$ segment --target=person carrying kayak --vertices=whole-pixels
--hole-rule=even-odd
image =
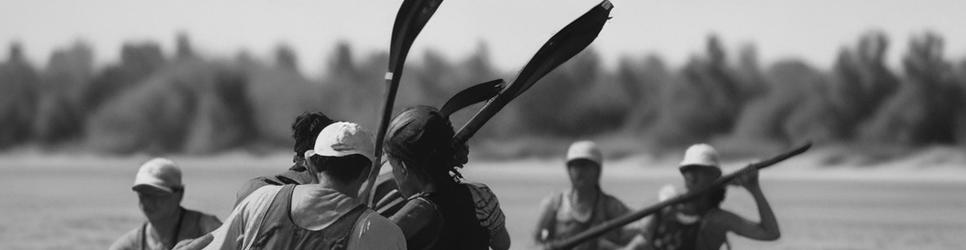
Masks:
[[[449,120],[435,108],[427,106],[415,106],[405,110],[395,117],[390,123],[385,141],[386,157],[392,168],[393,177],[402,196],[406,198],[405,204],[389,218],[399,226],[405,235],[409,249],[509,249],[510,239],[505,227],[505,219],[496,196],[485,184],[464,182],[462,176],[456,169],[467,162],[467,150],[465,145],[453,145],[454,130]]]
[[[182,183],[182,173],[180,169],[173,161],[162,158],[154,158],[142,164],[137,173],[132,188],[138,195],[140,209],[147,219],[145,223],[125,234],[113,243],[108,249],[119,250],[172,249],[178,242],[197,238],[219,227],[221,223],[215,216],[184,208],[180,204],[183,198],[185,189]]]
[[[543,200],[540,206],[540,214],[534,235],[535,241],[539,244],[546,244],[576,235],[594,226],[623,215],[630,211],[626,205],[616,198],[604,192],[600,186],[600,178],[602,170],[603,157],[601,152],[592,141],[579,141],[574,143],[569,147],[566,157],[566,169],[570,178],[571,188],[552,194]],[[625,231],[616,230],[596,240],[587,242],[577,246],[573,249],[616,249],[626,244],[630,236],[622,236]]]
[[[716,250],[726,245],[730,250],[726,235],[730,232],[751,239],[765,241],[773,241],[780,238],[780,232],[777,220],[767,200],[762,192],[758,179],[758,171],[754,170],[735,179],[729,184],[743,187],[750,192],[756,203],[761,222],[754,222],[719,207],[724,200],[726,192],[725,187],[719,188],[688,202],[666,208],[651,217],[640,234],[628,245],[627,249],[680,250]],[[708,144],[697,144],[688,148],[682,161],[679,165],[679,171],[683,174],[686,190],[697,190],[705,187],[712,183],[722,175],[717,152]],[[675,191],[666,187],[662,192],[662,198],[669,198],[675,195]]]

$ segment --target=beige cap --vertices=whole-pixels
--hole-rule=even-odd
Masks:
[[[173,161],[163,158],[154,158],[142,164],[136,175],[134,184],[132,187],[133,190],[138,191],[143,188],[148,187],[153,187],[164,191],[173,193],[174,191],[182,188],[182,174],[180,169]]]
[[[567,162],[578,159],[585,159],[590,160],[598,164],[598,165],[602,165],[603,157],[601,152],[595,143],[591,141],[579,141],[575,142],[569,147],[566,159]]]
[[[371,161],[375,161],[373,154],[374,148],[373,139],[370,133],[357,124],[348,122],[336,122],[325,127],[319,134],[316,139],[313,149],[306,151],[305,156],[309,157],[314,155],[335,157],[339,157],[357,154],[361,155],[367,158]]]
[[[684,158],[679,165],[679,170],[683,171],[694,168],[704,168],[715,171],[720,175],[721,171],[719,164],[717,151],[714,148],[707,144],[696,144],[689,147],[685,153]]]

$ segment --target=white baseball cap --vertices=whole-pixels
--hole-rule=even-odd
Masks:
[[[599,165],[602,165],[603,157],[601,152],[595,143],[591,141],[579,141],[575,142],[569,147],[566,159],[567,162],[578,159],[586,159],[594,162]]]
[[[151,187],[171,193],[183,187],[182,182],[182,174],[180,169],[173,161],[163,158],[154,158],[142,164],[136,175],[134,184],[131,188],[136,191],[143,190],[143,188]]]
[[[722,173],[719,165],[718,154],[714,148],[707,144],[696,144],[689,147],[686,151],[683,159],[679,165],[679,170],[682,172],[689,169],[702,168],[711,170],[717,172],[719,176]]]
[[[348,122],[336,122],[325,127],[319,134],[316,139],[313,149],[306,151],[305,156],[307,158],[314,155],[336,157],[341,157],[356,154],[362,155],[371,161],[375,161],[373,139],[370,133],[357,124]]]

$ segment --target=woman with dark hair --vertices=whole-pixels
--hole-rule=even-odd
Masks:
[[[385,144],[386,157],[391,165],[394,178],[400,192],[406,199],[405,205],[389,218],[401,228],[406,238],[408,249],[499,249],[508,249],[510,244],[509,236],[505,228],[503,213],[493,192],[483,184],[463,182],[463,178],[457,169],[467,162],[467,148],[463,145],[453,145],[454,130],[449,120],[435,108],[427,106],[415,106],[405,110],[392,120],[388,129]]]

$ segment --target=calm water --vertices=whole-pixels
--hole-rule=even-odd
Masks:
[[[771,180],[763,173],[763,187],[779,219],[783,238],[775,242],[755,242],[730,236],[734,249],[966,249],[966,182],[935,182],[776,180]],[[131,160],[79,166],[22,166],[0,163],[0,186],[2,190],[0,226],[0,249],[104,249],[117,237],[138,225],[141,221],[134,193],[129,190],[139,161]],[[477,165],[464,173],[468,178],[489,184],[498,195],[508,218],[507,225],[512,236],[514,249],[533,249],[530,237],[536,218],[538,202],[546,195],[567,186],[563,170],[552,166],[526,166],[541,170],[520,174],[512,168],[488,168],[484,165]],[[195,167],[185,162],[186,197],[183,203],[185,207],[203,210],[223,218],[230,212],[235,190],[242,181],[257,175],[272,173],[287,166],[253,166],[259,164],[208,164],[204,167]],[[605,172],[604,189],[635,209],[654,202],[658,188],[666,184],[679,184],[680,180],[670,177],[641,177],[615,176]],[[723,207],[757,220],[755,207],[746,191],[732,188]]]

